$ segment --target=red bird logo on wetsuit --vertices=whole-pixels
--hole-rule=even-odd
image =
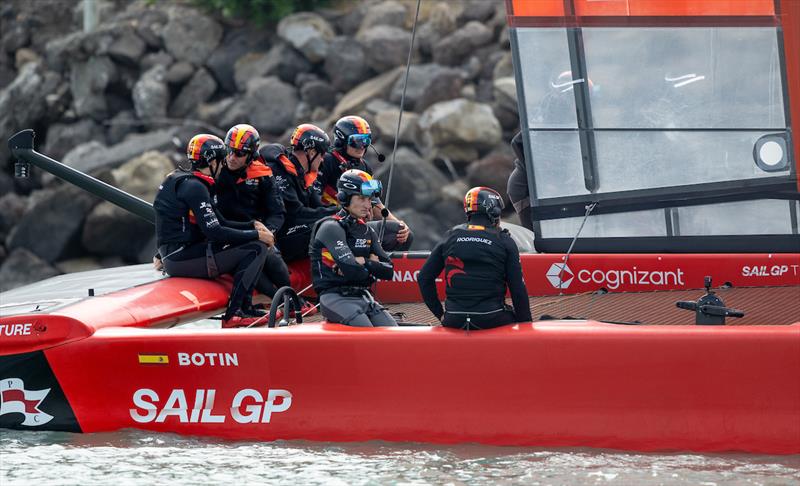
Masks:
[[[455,276],[459,274],[467,274],[464,270],[464,264],[462,260],[458,257],[448,256],[445,262],[445,276],[446,282],[448,287],[451,287],[451,279]]]

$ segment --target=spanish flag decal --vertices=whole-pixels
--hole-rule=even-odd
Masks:
[[[138,354],[138,358],[139,364],[156,365],[165,365],[169,363],[169,359],[168,355],[162,354]]]

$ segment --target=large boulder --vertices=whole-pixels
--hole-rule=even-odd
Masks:
[[[22,219],[14,228],[8,238],[8,249],[25,248],[44,260],[51,263],[66,257],[77,255],[80,249],[79,244],[80,231],[86,215],[99,200],[93,196],[78,188],[68,184],[47,193],[44,197],[27,210]]]
[[[27,209],[26,200],[21,196],[11,191],[5,193],[0,199],[0,208],[3,208],[0,212],[0,242],[4,241],[7,234],[23,217]]]
[[[340,36],[333,39],[329,44],[329,48],[324,65],[324,71],[336,89],[341,91],[345,91],[360,83],[367,77],[369,70],[366,61],[365,49],[359,43],[355,42],[351,37]]]
[[[47,131],[45,148],[43,152],[50,157],[59,160],[76,146],[89,141],[96,141],[102,144],[106,142],[105,132],[100,124],[89,118],[84,118],[72,123],[57,123],[49,126]]]
[[[461,98],[453,100],[440,102],[428,108],[421,116],[419,121],[422,137],[422,145],[428,149],[449,145],[474,147],[480,149],[488,149],[501,142],[502,131],[500,124],[489,105]]]
[[[463,79],[459,70],[435,64],[422,64],[410,66],[405,102],[413,111],[421,112],[434,103],[459,97],[463,83]],[[399,104],[403,92],[404,78],[402,75],[393,86],[390,96],[391,101]]]
[[[366,12],[360,25],[359,31],[363,31],[376,26],[392,26],[401,28],[405,26],[407,11],[404,5],[394,0],[388,0],[380,3],[367,6]]]
[[[29,128],[46,115],[46,97],[47,93],[43,92],[45,85],[45,75],[40,63],[29,63],[24,65],[12,83],[0,91],[0,132],[7,137],[24,128]],[[5,167],[10,155],[7,144],[3,141],[0,145],[0,169]]]
[[[277,26],[277,33],[284,41],[290,44],[306,58],[313,63],[323,61],[328,50],[328,44],[335,36],[334,30],[328,22],[316,13],[310,12],[300,12],[288,16],[282,19]]]
[[[435,4],[431,9],[427,21],[418,27],[417,34],[417,42],[421,53],[427,56],[431,56],[435,44],[444,37],[457,29],[457,14],[452,7],[451,3],[442,1]]]
[[[367,66],[380,73],[387,71],[397,66],[406,65],[409,49],[411,42],[411,33],[399,27],[387,26],[377,26],[365,30],[359,33],[356,38],[364,49]]]
[[[199,68],[186,85],[182,89],[172,104],[169,111],[171,117],[184,117],[193,112],[197,105],[210,99],[217,89],[217,84],[213,77],[209,72],[202,68]]]
[[[355,113],[361,110],[372,100],[386,97],[391,88],[404,71],[403,67],[398,67],[394,69],[361,83],[341,98],[334,108],[329,118],[329,124],[333,124],[342,115]]]
[[[470,186],[484,186],[493,188],[502,194],[506,194],[506,189],[508,178],[513,168],[513,162],[514,158],[510,150],[508,151],[495,151],[476,161],[469,165],[467,172],[467,180]]]
[[[431,250],[440,242],[448,228],[436,214],[432,214],[431,210],[416,210],[406,208],[392,212],[399,219],[405,222],[414,234],[414,239],[411,246],[411,250]]]
[[[227,31],[222,41],[206,62],[206,66],[214,77],[222,91],[229,93],[235,92],[237,88],[234,76],[234,67],[237,60],[247,53],[253,53],[267,51],[271,43],[271,31],[267,29],[253,29],[248,26]]]
[[[466,25],[443,38],[434,44],[432,52],[434,62],[445,65],[458,65],[471,53],[478,48],[491,42],[494,33],[488,28],[479,22],[475,21],[470,21]]]
[[[112,42],[108,50],[108,55],[113,59],[119,62],[131,65],[137,65],[139,60],[146,50],[147,46],[144,40],[134,31],[126,31]]]
[[[390,144],[394,143],[395,134],[397,130],[397,122],[400,115],[400,110],[396,106],[378,111],[375,115],[371,127],[376,135],[380,137],[383,142]],[[419,115],[412,112],[404,111],[402,116],[400,129],[398,138],[400,143],[414,145],[419,136],[419,132],[418,121]]]
[[[391,195],[395,195],[389,202],[391,208],[401,208],[408,207],[423,211],[430,211],[439,196],[439,189],[448,182],[445,176],[429,162],[423,159],[414,151],[406,147],[399,147],[396,154],[394,171],[391,183]],[[388,187],[389,181],[390,164],[386,163],[380,166],[375,172],[374,176],[381,180],[384,187]]]
[[[194,9],[181,7],[174,7],[169,9],[168,16],[168,21],[162,32],[165,48],[175,59],[187,61],[197,66],[202,66],[218,46],[222,37],[223,30],[218,22]]]
[[[174,134],[172,130],[157,130],[157,131],[139,134],[130,134],[124,141],[109,147],[94,141],[78,145],[65,155],[63,163],[76,169],[87,173],[106,168],[114,168],[131,159],[149,150],[166,151],[174,148],[173,140]]]
[[[268,52],[256,52],[245,54],[238,59],[234,66],[234,77],[236,86],[239,91],[245,91],[250,80],[256,78],[276,76],[286,83],[294,84],[298,75],[312,71],[312,64],[307,60],[295,49],[291,45],[280,42],[272,47]]]
[[[58,275],[59,271],[54,268],[46,261],[40,258],[32,252],[24,248],[16,248],[6,257],[0,269],[0,292],[3,292],[48,278]]]
[[[117,68],[108,56],[93,56],[86,61],[73,64],[70,75],[70,85],[75,113],[79,116],[90,116],[100,119],[107,115],[107,103],[105,97],[105,90],[108,85],[117,79]]]
[[[313,80],[302,85],[300,89],[300,96],[303,101],[314,107],[318,107],[331,108],[336,101],[336,90],[328,83],[321,80]]]
[[[129,262],[138,262],[140,253],[146,246],[152,252],[151,240],[154,234],[154,228],[152,224],[109,202],[104,202],[97,205],[88,216],[84,225],[81,240],[83,247],[94,254],[108,256],[119,256]],[[111,172],[115,186],[137,197],[149,202],[153,201],[159,185],[167,174],[174,169],[174,165],[168,157],[159,152],[149,151],[127,162]]]
[[[265,78],[256,78],[248,81],[246,94],[236,102],[222,120],[223,126],[231,126],[237,123],[250,123],[256,127],[264,134],[279,134],[292,126],[294,122],[294,115],[299,101],[295,87],[285,83],[275,76]]]
[[[146,122],[152,119],[162,118],[166,117],[170,94],[166,81],[166,70],[162,65],[157,65],[144,73],[134,87],[132,93],[132,97],[136,115],[141,119]]]

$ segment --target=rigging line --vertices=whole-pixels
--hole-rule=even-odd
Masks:
[[[400,129],[406,94],[406,92],[413,52],[421,0],[417,0],[416,10],[413,24],[412,25],[412,36],[407,61],[399,112],[392,153],[389,169],[389,173],[386,190],[386,196],[384,201],[384,205],[388,210],[391,191],[391,184],[393,176],[394,165],[398,143]],[[382,241],[385,228],[386,219],[384,216],[378,241]]]
[[[571,242],[565,255],[564,262],[558,275],[559,277],[559,286],[558,284],[559,295],[562,295],[562,288],[569,258],[576,242],[590,214],[598,204],[597,202],[593,202],[586,206],[586,212],[579,228]]]

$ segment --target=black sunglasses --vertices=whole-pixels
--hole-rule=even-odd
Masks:
[[[244,157],[250,155],[251,152],[249,150],[237,149],[229,149],[230,153],[238,157]]]

